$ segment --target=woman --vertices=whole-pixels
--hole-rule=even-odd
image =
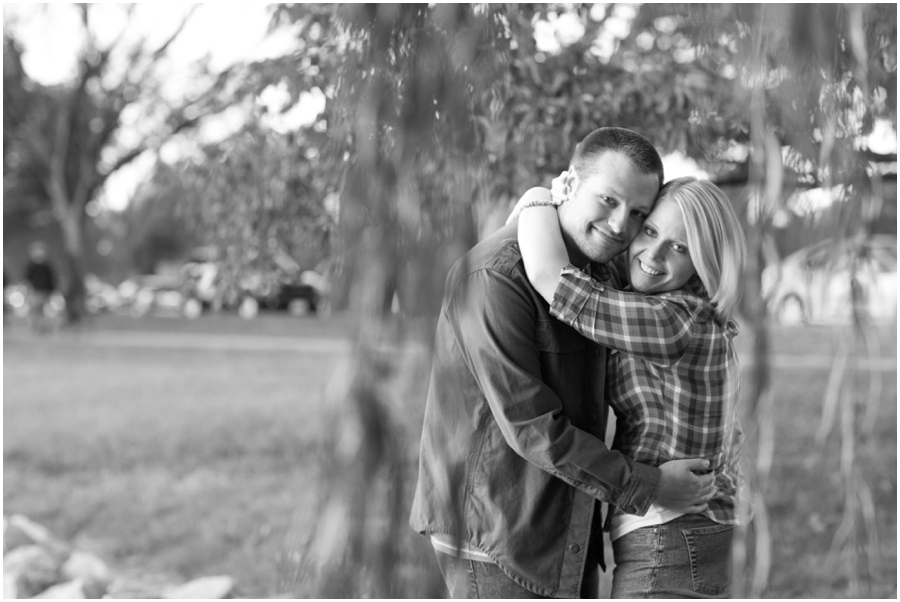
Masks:
[[[613,447],[639,462],[657,466],[672,459],[706,458],[715,475],[717,492],[702,514],[680,514],[654,506],[644,517],[616,511],[608,522],[616,560],[612,597],[724,597],[728,595],[731,544],[740,476],[738,461],[742,435],[734,414],[738,393],[739,369],[732,340],[739,330],[732,318],[738,299],[745,252],[744,232],[727,198],[713,183],[684,177],[663,185],[653,210],[628,249],[626,266],[610,275],[613,282],[597,282],[570,264],[553,206],[539,206],[522,211],[519,220],[519,240],[526,271],[536,290],[551,304],[551,314],[589,338],[610,348],[607,395],[618,419]],[[531,189],[519,204],[524,207],[551,201],[547,189]]]

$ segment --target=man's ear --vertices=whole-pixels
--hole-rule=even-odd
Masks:
[[[565,188],[566,200],[571,200],[578,187],[579,181],[578,176],[573,167],[570,167],[567,171],[565,182]]]

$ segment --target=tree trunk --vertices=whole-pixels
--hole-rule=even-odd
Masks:
[[[370,47],[360,58],[360,72],[371,73],[361,88],[357,111],[350,123],[357,142],[357,155],[348,170],[342,193],[338,243],[344,251],[343,299],[357,320],[354,350],[337,369],[328,387],[326,406],[334,409],[335,420],[323,455],[319,512],[311,534],[302,579],[312,597],[439,597],[445,590],[429,541],[409,528],[408,519],[417,473],[418,449],[431,364],[431,343],[447,270],[475,238],[470,201],[474,196],[470,140],[451,139],[436,155],[427,154],[425,143],[448,139],[440,123],[431,117],[437,103],[446,119],[453,119],[458,132],[468,123],[464,95],[444,97],[461,89],[454,70],[437,68],[441,57],[455,55],[429,35],[416,34],[409,40],[409,56],[414,56],[402,98],[396,99],[389,58],[396,30],[415,31],[416,8],[373,5],[347,13],[367,25]],[[465,10],[448,9],[429,15],[450,31],[472,34],[476,19]],[[461,209],[443,217],[438,210],[457,202]],[[394,298],[402,309],[401,317],[391,312]]]
[[[752,340],[750,361],[742,373],[742,403],[741,422],[744,428],[747,444],[744,451],[745,492],[741,497],[738,511],[741,521],[736,530],[733,551],[733,580],[731,596],[735,598],[762,598],[767,590],[772,558],[769,523],[764,496],[771,467],[774,446],[769,365],[769,343],[766,325],[766,308],[762,298],[761,283],[765,243],[773,209],[781,204],[783,177],[783,168],[779,146],[766,117],[766,97],[761,85],[750,87],[750,133],[753,150],[750,157],[747,197],[747,258],[742,310],[747,323],[743,334]],[[765,72],[766,36],[756,39],[750,69],[757,74]],[[748,520],[754,515],[752,529]]]
[[[66,313],[67,323],[72,325],[80,323],[85,314],[85,289],[84,282],[86,273],[83,238],[83,216],[81,212],[76,212],[71,209],[65,211],[60,221],[65,253],[65,266],[68,277],[63,292],[66,303]]]

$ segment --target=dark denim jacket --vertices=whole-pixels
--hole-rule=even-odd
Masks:
[[[434,361],[427,400],[420,452],[419,478],[409,523],[418,531],[456,534],[486,552],[512,579],[539,595],[578,598],[591,537],[601,526],[594,521],[596,500],[609,502],[632,514],[644,515],[659,484],[659,470],[635,462],[603,445],[607,409],[602,399],[606,351],[550,316],[548,306],[527,281],[516,238],[516,224],[510,224],[476,246],[450,270],[436,333]]]

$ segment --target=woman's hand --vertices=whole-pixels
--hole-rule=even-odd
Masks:
[[[568,171],[563,171],[561,174],[552,180],[550,193],[555,205],[559,205],[568,200],[569,192],[569,186],[566,182],[568,175]]]

